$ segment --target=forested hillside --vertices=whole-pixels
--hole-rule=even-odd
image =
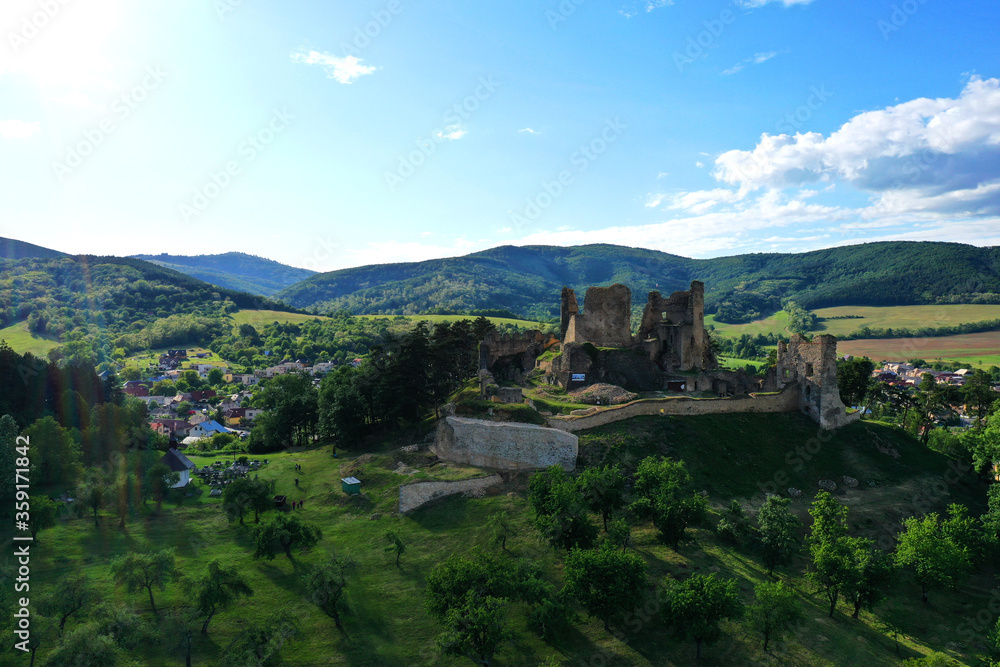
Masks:
[[[188,256],[162,254],[158,255],[136,255],[136,257],[179,272],[218,286],[264,296],[270,296],[281,290],[313,275],[315,272],[286,265],[264,258],[237,252],[228,252],[223,254]]]
[[[88,256],[64,257],[53,259],[0,260],[0,327],[26,320],[31,333],[57,338],[65,344],[63,353],[88,362],[105,360],[116,348],[124,351],[182,343],[190,338],[213,338],[225,332],[222,317],[241,308],[265,308],[287,311],[286,306],[262,297],[217,287],[171,270],[138,259]]]
[[[839,305],[896,305],[942,303],[1000,303],[1000,249],[936,242],[885,242],[835,248],[797,254],[752,254],[704,260],[690,259],[656,251],[608,245],[500,247],[460,257],[409,263],[364,266],[316,275],[278,293],[278,297],[295,306],[326,311],[345,308],[356,314],[411,314],[429,312],[464,312],[484,308],[505,308],[530,319],[552,317],[558,313],[559,292],[565,284],[581,292],[589,286],[622,282],[633,290],[633,304],[642,307],[646,291],[657,289],[664,293],[687,288],[693,279],[706,282],[706,312],[719,312],[721,321],[746,321],[778,309],[787,298],[808,309]]]

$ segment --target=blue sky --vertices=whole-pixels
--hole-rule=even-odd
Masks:
[[[1000,245],[1000,48],[994,34],[1000,18],[998,3],[930,0],[658,0],[503,2],[184,0],[7,0],[0,15],[0,234],[69,252],[105,254],[246,252],[317,270],[457,255],[503,244],[620,243],[700,258],[765,251],[789,252],[882,239],[952,240],[983,245]]]

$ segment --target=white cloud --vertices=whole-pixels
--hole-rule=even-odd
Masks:
[[[312,50],[307,53],[293,53],[291,57],[294,62],[312,65],[319,65],[327,72],[327,76],[343,84],[350,84],[362,76],[374,73],[378,68],[374,66],[362,65],[362,60],[354,56],[338,57],[332,54]]]
[[[460,124],[454,124],[445,127],[444,129],[435,131],[434,136],[439,140],[459,140],[468,134],[467,130]]]
[[[759,52],[750,57],[745,58],[733,66],[721,72],[722,75],[732,75],[742,70],[748,65],[760,64],[765,62],[778,55],[778,51],[772,51],[768,52]]]
[[[659,207],[667,195],[660,193],[655,194],[648,194],[644,206],[648,208],[654,208]]]
[[[0,138],[5,139],[28,139],[42,129],[40,122],[30,122],[14,119],[0,121]]]
[[[526,133],[530,134],[535,135],[541,134],[541,132],[535,130],[529,127],[526,127],[517,131],[520,133]]]
[[[713,176],[721,182],[749,189],[799,187],[809,183],[845,181],[876,196],[876,206],[889,213],[929,211],[953,214],[1000,215],[1000,80],[971,78],[958,98],[916,99],[887,108],[858,114],[829,136],[813,132],[791,136],[764,134],[752,151],[732,150],[717,157]]]

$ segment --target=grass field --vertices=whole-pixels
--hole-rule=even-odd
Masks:
[[[16,352],[20,354],[28,352],[37,357],[45,358],[50,350],[59,346],[58,341],[48,338],[39,336],[28,331],[26,320],[4,328],[0,329],[0,340],[4,340]]]
[[[281,322],[301,323],[313,320],[327,320],[328,318],[321,316],[312,315],[269,310],[241,310],[233,314],[234,325],[239,326],[243,324],[249,324],[257,328],[272,323],[276,321]]]
[[[846,306],[820,309],[813,311],[820,319],[857,314],[862,318],[823,320],[816,332],[837,335],[845,335],[863,326],[875,328],[902,327],[913,329],[921,327],[936,327],[987,320],[1000,319],[1000,305],[951,304],[945,305],[896,306],[886,307]],[[715,322],[713,314],[705,317],[706,326],[711,323],[719,333],[728,337],[735,337],[744,333],[755,334],[764,333],[787,334],[788,314],[783,310],[767,318],[744,324],[728,324]]]
[[[920,358],[929,361],[954,361],[972,366],[1000,366],[1000,332],[985,332],[981,333],[945,337],[855,340],[838,342],[838,353],[870,357],[874,361],[886,360],[890,361]]]
[[[153,618],[145,593],[130,594],[112,585],[107,560],[148,540],[159,547],[174,546],[183,580],[154,593],[161,612],[178,611],[193,598],[193,585],[213,559],[240,570],[256,594],[215,617],[207,637],[195,632],[194,665],[212,665],[233,637],[249,622],[283,610],[298,622],[301,633],[282,649],[279,663],[294,666],[331,665],[466,665],[468,660],[439,655],[434,641],[443,628],[423,607],[424,577],[447,556],[489,546],[483,527],[488,516],[500,510],[508,511],[516,533],[508,542],[509,557],[533,559],[557,586],[562,583],[561,553],[542,542],[531,524],[524,493],[524,476],[514,478],[498,492],[482,498],[450,497],[403,517],[395,512],[399,486],[414,478],[393,472],[398,462],[447,479],[423,454],[400,453],[399,442],[379,447],[377,455],[331,457],[329,447],[272,454],[260,477],[277,481],[276,491],[306,504],[295,513],[323,529],[321,544],[307,552],[294,551],[294,559],[254,560],[249,532],[253,525],[229,524],[204,487],[195,486],[195,496],[165,503],[159,516],[142,507],[123,532],[106,513],[97,528],[91,518],[69,519],[40,534],[32,549],[32,594],[58,589],[60,579],[79,567],[97,583],[106,598],[129,602],[146,619]],[[858,489],[837,491],[837,497],[851,508],[851,530],[876,537],[887,533],[901,516],[908,516],[920,491],[938,482],[947,460],[888,426],[862,423],[840,430],[808,456],[808,465],[797,469],[789,456],[816,436],[816,425],[801,415],[744,415],[634,419],[580,434],[580,465],[620,462],[630,469],[646,454],[665,454],[686,460],[699,488],[707,489],[713,508],[723,507],[731,497],[748,498],[757,507],[763,498],[759,486],[783,472],[810,497],[816,480],[850,474],[863,481]],[[548,644],[527,627],[527,607],[512,604],[506,619],[516,636],[497,653],[495,666],[536,665],[554,657],[559,665],[693,665],[694,642],[675,640],[655,614],[654,587],[661,581],[695,572],[715,572],[738,581],[744,600],[750,600],[753,584],[766,579],[765,571],[751,554],[724,547],[709,528],[695,529],[677,553],[661,544],[648,524],[633,529],[634,549],[646,562],[651,584],[648,601],[638,600],[634,623],[616,624],[617,637],[583,612],[574,627]],[[806,616],[787,641],[776,642],[766,655],[744,621],[725,622],[719,642],[705,647],[704,665],[886,666],[898,663],[892,640],[878,628],[889,606],[854,621],[843,604],[833,619],[826,618],[825,601],[803,577],[805,559],[776,572],[797,591]],[[960,641],[959,626],[987,605],[992,579],[986,572],[953,591],[931,591],[931,604],[924,606],[909,574],[902,577],[892,599],[902,627],[902,657],[916,657]],[[331,620],[303,598],[302,575],[331,552],[352,555],[362,566],[347,588],[346,635],[338,634]],[[964,476],[931,500],[929,512],[948,502],[968,502],[978,514],[983,489]],[[140,664],[156,667],[179,664],[183,658],[173,642],[141,644],[133,656]],[[387,530],[397,531],[407,547],[398,570],[385,550]],[[363,495],[352,499],[341,492],[339,478],[349,473],[361,479]],[[793,499],[792,510],[806,520],[809,498]],[[875,450],[874,440],[899,450],[898,460]],[[973,664],[971,655],[951,652],[965,664]],[[213,459],[193,457],[200,466]],[[44,665],[44,644],[38,662]]]

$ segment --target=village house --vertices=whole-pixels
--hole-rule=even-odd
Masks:
[[[190,472],[196,466],[187,457],[175,448],[171,447],[159,461],[167,466],[172,471],[178,473],[179,479],[177,483],[173,484],[170,488],[182,488],[188,485],[190,481]]]
[[[209,437],[214,435],[217,433],[227,433],[230,431],[226,427],[213,420],[209,420],[195,425],[190,429],[189,435],[195,437]]]
[[[192,426],[187,420],[167,419],[159,419],[154,421],[150,422],[150,427],[153,431],[167,436],[184,437],[190,433]]]

